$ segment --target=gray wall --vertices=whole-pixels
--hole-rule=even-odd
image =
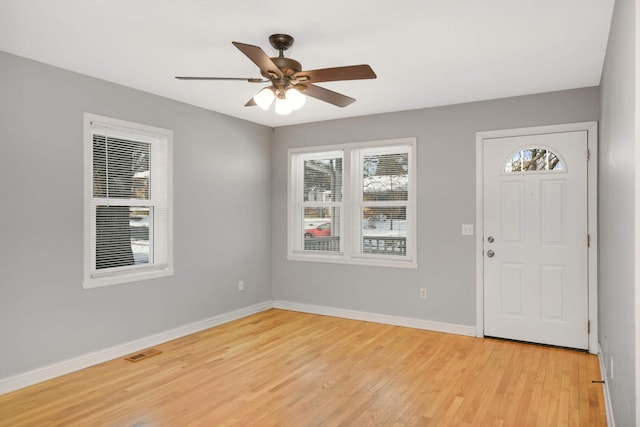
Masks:
[[[271,299],[271,257],[270,144],[272,129],[6,54],[0,53],[0,378],[5,378],[40,367],[140,338],[229,311]],[[83,111],[174,130],[174,245],[175,277],[83,291]],[[238,292],[237,281],[245,280],[246,292]]]
[[[0,334],[1,349],[0,379],[177,327],[230,310],[273,299],[349,309],[471,326],[475,325],[475,237],[461,235],[460,225],[475,222],[475,135],[477,131],[594,120],[599,118],[599,88],[590,88],[287,127],[271,129],[9,55],[0,52],[1,92],[0,115]],[[286,261],[286,204],[287,148],[383,139],[416,135],[418,142],[418,269],[412,270]],[[174,129],[175,277],[90,290],[82,290],[82,241],[83,182],[82,112],[89,112]],[[418,288],[427,286],[430,299],[420,301]],[[245,279],[247,291],[237,292],[237,280]],[[448,164],[455,158],[455,170]]]
[[[635,2],[631,0],[616,0],[601,85],[601,109],[599,183],[599,317],[599,339],[606,368],[607,382],[611,397],[616,424],[622,426],[638,425],[635,416],[635,350],[634,303],[634,214],[634,184],[636,169],[634,161],[635,131]],[[613,359],[613,379],[611,375],[611,363]]]
[[[273,261],[273,295],[274,299],[473,326],[476,321],[475,236],[461,236],[461,223],[475,223],[476,132],[490,130],[597,120],[599,116],[599,88],[581,89],[482,102],[277,128],[275,132],[272,161],[273,233],[272,253]],[[290,261],[286,260],[287,176],[287,150],[292,147],[312,146],[394,138],[406,136],[417,136],[418,194],[418,269],[412,270]],[[425,301],[419,299],[419,287],[427,287],[429,298]]]

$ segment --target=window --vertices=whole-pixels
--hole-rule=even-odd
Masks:
[[[416,229],[415,138],[351,144],[338,146],[295,149],[289,150],[290,164],[288,244],[289,259],[416,268]]]
[[[519,150],[512,154],[506,162],[504,166],[504,172],[510,173],[514,173],[534,171],[565,171],[565,166],[558,155],[544,148],[536,147]]]
[[[90,288],[173,275],[172,251],[171,192],[172,188],[171,165],[172,143],[172,131],[85,113],[84,121],[85,135],[85,270],[83,287]]]
[[[340,238],[341,222],[341,213],[344,209],[342,200],[343,186],[343,154],[339,151],[334,152],[310,153],[300,157],[300,163],[302,179],[301,205],[299,211],[301,221],[296,228],[304,236],[304,250],[332,252],[341,252]]]

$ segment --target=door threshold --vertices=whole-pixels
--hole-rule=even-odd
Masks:
[[[488,336],[485,335],[484,338],[503,341],[539,346],[558,349],[575,351],[584,353],[588,353],[588,349],[584,349],[564,346],[549,344],[532,342],[514,339],[504,338],[500,337]]]

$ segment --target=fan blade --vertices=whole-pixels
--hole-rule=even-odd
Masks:
[[[224,77],[201,77],[181,76],[177,76],[174,78],[181,80],[231,80],[246,81],[252,83],[261,83],[270,81],[260,78],[246,78]]]
[[[321,87],[310,84],[307,84],[307,89],[303,92],[304,94],[326,102],[330,103],[339,107],[345,107],[356,101],[355,99],[338,93]]]
[[[253,62],[257,65],[264,75],[273,76],[280,78],[284,75],[282,72],[265,53],[260,47],[259,47],[238,42],[233,42],[231,43],[242,52]]]
[[[248,101],[247,102],[244,106],[247,107],[251,106],[255,106],[257,105],[253,97]]]
[[[375,73],[369,65],[364,64],[360,65],[338,67],[306,71],[302,71],[295,74],[295,78],[302,82],[308,81],[312,83],[331,81],[367,79],[373,79],[377,77]]]

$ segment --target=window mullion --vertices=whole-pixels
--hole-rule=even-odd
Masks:
[[[343,227],[342,233],[344,237],[342,243],[342,250],[346,257],[349,258],[353,252],[354,242],[356,240],[353,235],[355,229],[353,222],[354,213],[357,209],[354,205],[354,195],[358,193],[353,188],[353,163],[355,160],[353,154],[353,150],[345,149],[344,152],[344,159],[343,164],[344,168],[343,172],[344,182],[344,192],[343,196],[344,206],[344,220],[342,221]]]

